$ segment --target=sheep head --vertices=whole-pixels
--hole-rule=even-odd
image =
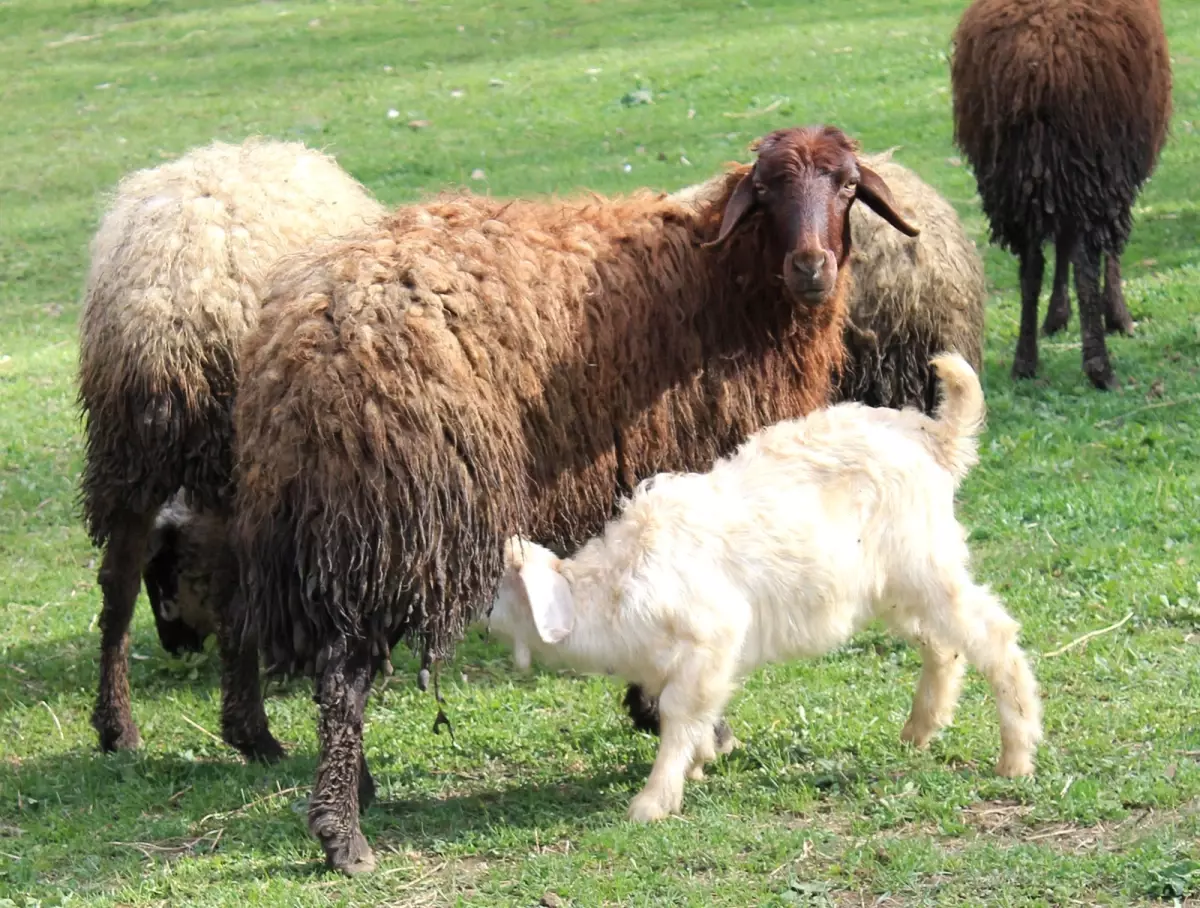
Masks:
[[[791,294],[809,305],[827,302],[836,292],[838,274],[851,250],[850,208],[859,199],[894,227],[910,237],[920,232],[901,215],[884,179],[857,159],[857,144],[836,127],[825,126],[778,130],[758,140],[752,147],[757,153],[756,161],[735,188],[724,210],[718,237],[708,246],[721,246],[756,212],[761,212],[770,255],[778,255],[784,285]]]

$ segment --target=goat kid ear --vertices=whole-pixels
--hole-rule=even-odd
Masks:
[[[919,236],[920,228],[910,223],[898,210],[896,203],[888,186],[876,172],[860,164],[860,177],[855,196],[899,231],[910,237]]]
[[[754,180],[754,172],[752,168],[742,179],[735,189],[726,206],[718,236],[715,240],[702,244],[703,248],[717,247],[723,244],[746,216],[753,208],[755,203]]]
[[[575,608],[572,591],[567,581],[554,565],[538,561],[525,564],[518,572],[529,604],[536,629],[542,641],[548,644],[557,644],[567,637],[573,629],[575,617]]]

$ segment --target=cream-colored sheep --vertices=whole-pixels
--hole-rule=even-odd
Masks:
[[[127,675],[127,633],[159,508],[182,488],[196,506],[219,513],[226,507],[231,481],[231,410],[242,338],[256,324],[266,271],[276,262],[327,237],[350,234],[381,217],[384,208],[328,156],[297,143],[253,139],[238,145],[215,142],[160,166],[130,174],[121,181],[93,239],[81,326],[79,397],[87,426],[82,498],[89,534],[105,551],[98,578],[103,591],[101,681],[93,722],[104,750],[136,747],[140,737],[131,715]],[[162,642],[170,649],[197,648],[209,623],[194,627],[156,614]],[[278,744],[264,741],[237,743],[247,751],[278,756]]]
[[[514,538],[506,546],[507,567],[488,619],[491,629],[513,642],[518,662],[527,664],[532,653],[583,671],[612,673],[638,683],[659,700],[663,739],[649,781],[630,806],[631,819],[651,822],[681,809],[685,775],[696,777],[715,755],[713,730],[739,678],[765,663],[829,652],[874,617],[920,648],[924,665],[903,739],[922,747],[952,718],[966,659],[985,674],[999,705],[1001,750],[997,773],[1008,776],[1032,774],[1041,710],[1035,680],[1017,641],[1018,626],[991,592],[970,577],[965,531],[954,516],[954,490],[976,460],[976,440],[985,412],[978,378],[961,356],[946,353],[931,363],[947,389],[934,420],[914,409],[899,411],[846,403],[764,429],[706,474],[663,474],[642,484],[617,518],[573,557],[563,560],[533,543]]]

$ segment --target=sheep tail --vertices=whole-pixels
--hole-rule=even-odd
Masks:
[[[939,458],[959,483],[978,461],[977,439],[984,427],[986,412],[985,400],[978,377],[966,360],[958,353],[943,353],[933,358],[930,363],[940,380],[940,397],[934,413],[934,438]]]

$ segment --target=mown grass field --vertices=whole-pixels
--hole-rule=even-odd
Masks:
[[[117,178],[211,140],[258,133],[323,145],[384,200],[396,204],[456,183],[500,195],[681,186],[707,176],[775,127],[823,120],[844,126],[872,150],[889,147],[955,202],[981,246],[986,237],[971,177],[952,148],[946,49],[961,2],[691,2],[604,0],[597,2],[303,2],[288,0],[0,0],[0,841],[0,905],[514,905],[745,905],[1110,904],[1200,897],[1200,50],[1200,5],[1165,3],[1176,85],[1172,141],[1140,202],[1124,274],[1138,335],[1109,342],[1122,388],[1106,396],[1089,389],[1080,369],[1077,325],[1042,348],[1042,377],[1015,387],[1008,376],[1017,325],[1014,261],[988,249],[989,302],[985,381],[991,416],[980,465],[960,495],[980,572],[1017,614],[1046,699],[1046,738],[1035,779],[1009,782],[993,775],[999,735],[979,676],[970,675],[957,721],[923,754],[897,741],[920,666],[911,649],[871,631],[828,659],[760,671],[729,709],[743,746],[687,791],[684,816],[647,829],[624,822],[625,806],[647,775],[655,742],[629,730],[615,681],[544,672],[515,676],[500,649],[474,633],[442,680],[455,737],[430,734],[436,704],[417,690],[407,653],[371,700],[366,741],[382,800],[363,819],[382,866],[375,875],[350,881],[324,872],[303,820],[317,750],[309,685],[274,690],[267,712],[293,757],[275,768],[248,766],[215,740],[219,705],[215,659],[170,660],[159,648],[144,604],[134,624],[133,707],[146,744],[135,754],[100,756],[89,721],[97,669],[95,560],[74,505],[81,441],[74,403],[76,328],[88,237]],[[1068,642],[1131,615],[1121,627],[1053,656]]]

